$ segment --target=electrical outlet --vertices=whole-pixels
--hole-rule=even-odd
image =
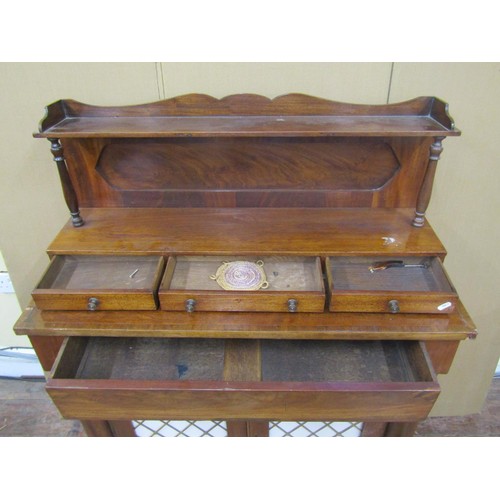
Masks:
[[[6,271],[0,271],[0,293],[14,293],[14,289],[8,272]]]

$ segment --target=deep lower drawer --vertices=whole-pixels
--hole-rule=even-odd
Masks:
[[[427,416],[439,393],[439,387],[423,345],[413,341],[315,341],[192,339],[75,337],[65,339],[46,388],[64,417],[79,419],[214,419],[320,420],[374,420],[403,421],[420,420]]]

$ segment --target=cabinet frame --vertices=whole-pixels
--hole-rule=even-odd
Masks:
[[[444,138],[460,135],[444,101],[430,96],[395,104],[365,105],[342,103],[300,94],[289,94],[272,99],[252,94],[240,94],[218,99],[202,94],[189,94],[158,102],[132,106],[94,106],[67,99],[49,105],[34,137],[48,139],[71,217],[47,249],[49,258],[59,259],[65,255],[120,255],[165,258],[186,255],[256,255],[316,257],[322,261],[338,256],[376,256],[380,260],[394,257],[445,258],[446,250],[425,217]],[[59,357],[46,387],[64,416],[81,418],[89,435],[132,435],[130,418],[227,418],[229,435],[262,435],[268,418],[352,418],[367,422],[364,435],[408,435],[429,412],[440,390],[432,371],[447,372],[460,342],[478,333],[457,295],[453,309],[440,314],[368,312],[235,312],[232,306],[226,311],[188,313],[184,311],[144,310],[63,310],[49,307],[56,302],[42,292],[45,303],[29,304],[14,328],[17,334],[28,335],[45,370]],[[289,342],[308,340],[331,342],[358,341],[413,341],[432,376],[420,384],[328,382],[273,383],[260,380],[254,351],[239,352],[236,347],[244,340],[255,343],[270,340]],[[220,339],[232,346],[233,360],[222,381],[197,383],[134,380],[92,381],[58,377],[62,365],[71,361],[71,352],[87,338]],[[244,173],[266,170],[259,183]],[[242,157],[238,146],[245,144],[251,154]]]

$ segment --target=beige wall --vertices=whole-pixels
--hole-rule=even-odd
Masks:
[[[500,64],[466,63],[441,64],[413,63],[282,63],[6,63],[0,65],[0,107],[2,130],[0,137],[0,247],[11,275],[20,303],[26,306],[32,288],[47,264],[45,249],[68,216],[47,141],[31,138],[46,105],[61,98],[71,98],[97,105],[121,105],[148,102],[190,92],[208,93],[216,97],[245,92],[259,93],[271,97],[290,92],[301,92],[340,101],[375,104],[401,101],[421,95],[437,95],[450,103],[450,111],[463,133],[463,137],[446,139],[428,217],[448,249],[447,268],[466,306],[476,321],[480,334],[476,341],[463,342],[450,374],[439,377],[443,390],[432,415],[479,412],[500,352],[500,311],[498,298],[500,289],[500,262],[496,255],[500,245],[498,226],[500,175],[499,158]],[[11,333],[11,320],[0,320],[0,345],[19,345],[23,342]]]
[[[21,309],[15,293],[0,293],[0,347],[6,347],[13,346],[12,341],[13,340],[15,341],[15,346],[26,346],[30,345],[28,339],[21,337],[14,339],[12,339],[12,335],[11,330],[13,325],[21,313]],[[0,250],[0,271],[6,271],[7,268],[2,254]],[[4,343],[4,338],[6,343],[8,340],[10,344]]]

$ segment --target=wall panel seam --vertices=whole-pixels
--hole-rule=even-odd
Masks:
[[[393,71],[394,71],[395,62],[392,62],[391,65],[390,73],[389,78],[388,86],[387,99],[386,104],[389,104],[390,100],[390,96],[392,87]]]
[[[165,99],[164,77],[163,76],[163,67],[161,62],[155,62],[156,75],[156,79],[158,92],[158,96],[159,100],[161,100]]]

